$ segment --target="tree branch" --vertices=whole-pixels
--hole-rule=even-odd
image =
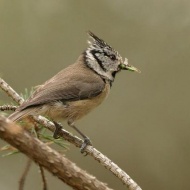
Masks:
[[[56,176],[64,182],[69,185],[78,190],[98,190],[96,189],[103,190],[112,190],[103,183],[99,181],[93,176],[90,175],[70,161],[62,155],[45,144],[33,136],[21,127],[17,125],[9,120],[4,118],[0,115],[0,137],[19,150],[25,154],[30,158]]]
[[[28,159],[23,173],[19,181],[19,190],[24,190],[24,185],[26,178],[27,175],[31,166],[32,162],[32,160],[30,159]]]
[[[108,158],[100,152],[90,145],[86,147],[85,151],[109,170],[123,182],[129,189],[130,190],[141,190],[141,189],[137,184],[136,182],[132,180],[128,174],[126,173],[113,162]],[[7,84],[4,80],[0,78],[0,87],[10,96],[18,103],[21,104],[24,100]],[[82,147],[81,146],[83,142],[81,139],[73,135],[67,131],[63,129],[62,129],[59,135],[65,139],[66,140],[78,147]],[[38,123],[42,124],[48,129],[53,132],[54,132],[55,127],[54,124],[45,118],[41,116],[37,116],[39,117],[33,117]]]

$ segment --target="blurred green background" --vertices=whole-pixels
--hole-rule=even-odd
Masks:
[[[189,179],[190,175],[190,112],[189,103],[190,91],[189,87],[190,53],[190,1],[180,0],[143,0],[120,0],[116,1],[104,0],[91,1],[87,0],[80,1],[68,0],[22,0],[18,1],[0,0],[0,75],[19,93],[24,92],[25,88],[30,88],[44,82],[63,68],[74,62],[86,47],[87,36],[86,31],[90,30],[103,39],[120,52],[121,56],[129,58],[129,63],[140,69],[142,73],[121,72],[116,78],[109,97],[101,106],[77,123],[80,129],[92,139],[93,145],[116,163],[132,177],[143,189],[168,190],[190,189]],[[127,189],[119,180],[95,161],[89,156],[85,157],[71,144],[70,150],[64,154],[84,169],[106,183],[111,187],[118,190]],[[7,190],[18,189],[18,180],[24,168],[26,157],[21,155],[16,155],[0,159],[0,189]],[[30,190],[42,190],[38,168],[34,165],[27,180],[25,189]],[[58,189],[72,190],[54,177],[47,174],[49,189]],[[0,96],[0,104],[12,102],[2,90]],[[70,128],[65,125],[66,129],[73,132]],[[4,142],[0,141],[2,146]]]

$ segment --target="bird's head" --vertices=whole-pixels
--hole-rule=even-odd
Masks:
[[[140,72],[139,70],[131,65],[128,64],[128,60],[126,58],[123,62],[123,60],[120,54],[109,45],[101,39],[99,38],[91,32],[89,31],[88,33],[92,40],[93,41],[89,41],[89,46],[85,52],[86,58],[86,62],[88,66],[98,74],[102,76],[102,77],[111,81],[113,81],[115,77],[116,73],[117,73],[122,70],[126,70]]]

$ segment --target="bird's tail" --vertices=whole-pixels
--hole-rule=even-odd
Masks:
[[[8,119],[10,119],[12,121],[17,121],[29,115],[33,115],[32,112],[33,114],[34,110],[32,107],[31,109],[21,110],[22,111],[18,110],[17,112],[17,110],[8,117]]]

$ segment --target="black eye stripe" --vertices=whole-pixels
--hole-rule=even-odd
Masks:
[[[103,53],[101,52],[96,50],[92,50],[91,52],[94,57],[97,61],[101,68],[105,71],[106,71],[106,70],[103,65],[102,61],[100,60],[96,54],[98,53],[99,54]]]
[[[105,56],[106,56],[113,60],[113,61],[116,60],[116,56],[113,54],[109,55],[105,52],[103,52]]]

